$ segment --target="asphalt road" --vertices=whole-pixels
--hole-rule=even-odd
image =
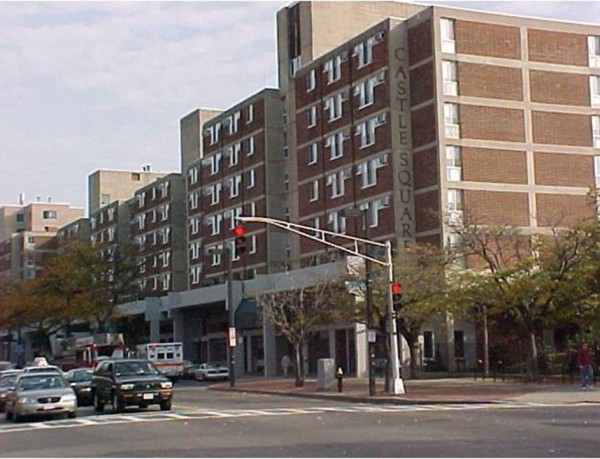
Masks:
[[[156,410],[129,410],[123,415],[111,415],[109,406],[106,414],[98,416],[89,408],[81,408],[78,419],[19,423],[0,423],[0,457],[293,457],[598,457],[600,449],[600,405],[538,407],[510,405],[500,407],[456,405],[426,406],[376,406],[296,398],[208,391],[203,384],[185,383],[177,385],[174,409],[167,413]]]

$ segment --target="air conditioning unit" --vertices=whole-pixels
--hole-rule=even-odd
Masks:
[[[454,81],[446,81],[448,82],[444,82],[444,94],[447,95],[457,96],[458,94],[458,83]]]
[[[458,225],[462,224],[463,220],[463,211],[450,211],[448,214],[448,223],[451,225]]]
[[[597,68],[600,67],[600,56],[593,55],[589,55],[589,67]]]
[[[442,52],[446,53],[450,53],[454,54],[455,52],[455,41],[453,40],[442,40]]]
[[[447,180],[450,181],[461,181],[462,179],[462,168],[460,167],[448,166],[447,169]]]
[[[460,126],[456,124],[446,124],[445,127],[445,132],[446,138],[457,139],[461,138],[460,137]]]

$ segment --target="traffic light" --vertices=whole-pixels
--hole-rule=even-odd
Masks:
[[[402,300],[403,293],[402,292],[402,285],[398,282],[393,282],[391,285],[392,298],[392,302],[394,310],[398,312],[403,307]]]
[[[234,244],[234,250],[235,256],[239,256],[245,254],[247,249],[246,244],[246,239],[245,232],[246,234],[246,229],[243,225],[239,225],[234,228],[235,239]]]

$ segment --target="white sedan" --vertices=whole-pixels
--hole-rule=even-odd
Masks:
[[[229,371],[227,367],[222,365],[219,363],[202,363],[194,372],[194,379],[201,381],[208,380],[229,379]]]

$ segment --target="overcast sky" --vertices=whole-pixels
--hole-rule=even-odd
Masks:
[[[27,203],[39,196],[85,208],[87,176],[97,169],[141,170],[142,165],[150,164],[155,171],[179,171],[179,119],[197,107],[226,108],[265,87],[277,87],[275,13],[289,2],[8,2],[0,1],[0,205],[17,204],[19,192],[25,192]],[[600,2],[439,2],[459,7],[600,24]]]

